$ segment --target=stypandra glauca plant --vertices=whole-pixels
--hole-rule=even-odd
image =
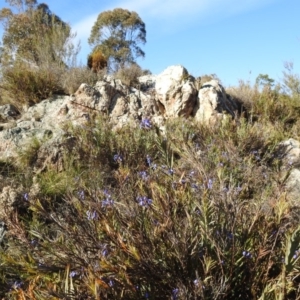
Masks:
[[[216,129],[181,119],[167,122],[165,132],[161,132],[149,119],[144,118],[136,129],[128,126],[113,132],[107,119],[101,118],[84,126],[64,128],[77,142],[64,161],[64,168],[58,173],[50,168],[35,177],[34,182],[42,188],[39,193],[21,195],[20,202],[11,209],[7,208],[5,219],[8,229],[2,240],[0,274],[1,296],[10,299],[292,299],[300,299],[299,284],[299,206],[287,198],[284,175],[292,166],[285,169],[276,150],[278,143],[288,137],[295,137],[300,128],[297,119],[297,110],[292,110],[293,102],[286,102],[286,96],[274,95],[260,94],[251,111],[254,116],[262,116],[255,121],[241,118],[238,123],[229,120]],[[274,112],[280,107],[286,106],[278,120],[267,114],[268,102]],[[22,170],[32,168],[30,160],[23,160]],[[276,101],[267,101],[274,96]],[[14,180],[25,180],[15,176]]]

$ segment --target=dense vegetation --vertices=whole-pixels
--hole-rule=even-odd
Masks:
[[[58,172],[51,168],[41,174],[33,174],[32,159],[37,148],[36,144],[19,155],[21,159],[18,166],[1,163],[1,173],[5,180],[23,187],[23,193],[4,218],[9,230],[2,241],[0,273],[2,297],[6,299],[235,299],[295,299],[300,297],[299,284],[299,203],[287,202],[285,189],[286,169],[279,154],[278,143],[288,137],[299,138],[299,103],[288,96],[272,91],[264,91],[242,84],[235,92],[248,99],[248,119],[240,117],[239,122],[229,120],[219,128],[210,128],[196,124],[191,120],[175,120],[168,122],[165,136],[147,120],[143,120],[139,129],[125,128],[117,132],[112,132],[106,120],[102,118],[86,127],[66,129],[77,139],[77,145],[65,160],[64,171]],[[40,186],[40,192],[32,197],[28,192],[33,183]]]
[[[255,85],[243,82],[237,87],[228,89],[228,93],[241,101],[246,109],[245,114],[213,128],[198,124],[191,119],[168,120],[164,134],[147,118],[136,128],[125,127],[114,132],[105,116],[101,116],[81,127],[68,126],[64,130],[77,141],[72,151],[65,156],[63,168],[59,171],[50,167],[37,174],[34,169],[35,157],[41,143],[35,139],[30,147],[22,150],[16,162],[0,161],[0,191],[8,184],[16,188],[18,199],[15,203],[8,203],[1,212],[0,237],[0,298],[5,299],[229,299],[300,299],[300,251],[299,202],[288,200],[285,185],[289,172],[298,164],[285,164],[282,158],[283,149],[278,148],[278,143],[290,137],[299,140],[300,125],[299,76],[292,71],[292,65],[288,64],[282,84],[276,84],[266,75],[260,75]],[[37,61],[34,68],[22,59],[3,67],[1,83],[1,104],[12,102],[19,106],[30,105],[54,93],[67,92],[64,87],[76,89],[80,82],[94,82],[104,74],[105,60],[99,52],[90,58],[90,69],[65,64],[53,57],[50,47],[45,53],[37,46],[35,59],[43,54],[50,59]],[[115,74],[131,86],[143,72],[137,64],[123,67]],[[54,28],[70,28],[60,23],[48,28],[53,38],[45,41],[60,41]],[[28,9],[35,9],[36,1],[26,1],[31,5]],[[56,80],[55,73],[69,81]]]

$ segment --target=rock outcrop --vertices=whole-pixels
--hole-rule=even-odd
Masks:
[[[231,97],[227,95],[224,89],[220,83],[216,80],[211,80],[211,81],[204,83],[200,88],[198,96],[198,104],[195,110],[195,119],[200,122],[207,124],[214,124],[220,120],[221,121],[226,113],[234,117],[238,109],[237,105]]]
[[[204,122],[208,124],[215,123],[226,112],[233,117],[236,108],[233,102],[227,96],[222,86],[215,79],[205,84],[197,91],[193,77],[188,75],[187,70],[181,66],[172,66],[157,76],[151,75],[140,77],[140,89],[126,86],[121,81],[108,76],[102,81],[97,82],[93,87],[83,83],[73,96],[54,96],[31,107],[22,115],[11,105],[0,106],[0,160],[8,160],[15,159],[23,148],[31,144],[33,139],[41,140],[41,145],[48,145],[41,147],[37,162],[40,169],[44,169],[46,165],[42,162],[43,152],[45,161],[59,163],[59,156],[68,145],[59,145],[58,141],[62,141],[65,137],[64,126],[69,123],[75,126],[81,126],[86,124],[98,114],[105,114],[115,129],[128,124],[135,126],[143,119],[150,119],[159,126],[163,126],[164,119],[178,117],[193,117],[200,122]],[[53,149],[53,154],[49,153],[49,149]]]
[[[299,199],[300,193],[300,142],[294,139],[290,138],[290,139],[284,141],[278,144],[277,155],[281,160],[282,164],[281,168],[282,176],[282,180],[285,180],[285,187],[287,195],[287,199],[296,206],[300,207],[300,197]]]
[[[43,172],[48,166],[54,167],[59,173],[63,168],[63,158],[65,153],[71,151],[76,144],[75,138],[69,135],[65,129],[68,124],[75,126],[86,126],[96,116],[100,114],[106,115],[115,130],[129,124],[136,127],[144,119],[148,119],[162,129],[165,119],[179,117],[192,118],[209,126],[213,126],[221,121],[226,116],[232,118],[236,117],[239,106],[225,91],[219,81],[214,79],[204,83],[197,89],[198,84],[193,77],[189,75],[186,69],[181,66],[172,66],[157,76],[153,75],[147,75],[139,78],[140,88],[138,89],[124,85],[121,81],[108,76],[102,81],[97,82],[94,87],[83,83],[73,96],[54,96],[31,107],[21,115],[16,108],[9,104],[0,106],[0,162],[17,162],[21,151],[27,147],[31,147],[36,143],[37,147],[34,159],[33,169],[35,173]],[[283,164],[282,171],[287,178],[285,184],[288,198],[294,203],[299,203],[300,185],[300,142],[290,139],[281,143],[277,155],[281,159]],[[11,203],[22,196],[23,190],[19,190],[2,180],[2,187],[0,184],[0,202],[7,201]]]
[[[197,101],[197,96],[198,92],[195,87],[193,83],[189,78],[188,73],[186,69],[180,66],[173,66],[168,68],[163,72],[155,78],[155,99],[158,105],[163,116],[167,118],[178,117],[187,117],[191,116]]]

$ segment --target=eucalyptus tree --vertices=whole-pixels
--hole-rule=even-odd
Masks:
[[[117,8],[111,11],[105,11],[99,14],[97,19],[92,28],[88,42],[93,48],[92,53],[96,51],[101,51],[107,59],[109,69],[116,71],[120,68],[124,67],[127,64],[136,63],[136,58],[145,56],[144,51],[140,48],[140,44],[146,44],[146,31],[145,24],[136,12],[131,12],[125,9]]]
[[[40,4],[35,0],[5,0],[12,7],[5,7],[0,10],[0,22],[2,23],[4,31],[3,30],[1,53],[1,64],[10,63],[17,59],[25,60],[31,63],[38,65],[45,59],[56,60],[63,60],[63,54],[66,44],[71,37],[71,29],[69,25],[63,21],[49,9],[48,5],[44,3]]]

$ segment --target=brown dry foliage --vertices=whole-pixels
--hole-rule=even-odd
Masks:
[[[96,73],[106,68],[107,66],[107,60],[101,51],[95,51],[95,52],[88,56],[88,60],[87,64],[90,69],[94,72]]]

